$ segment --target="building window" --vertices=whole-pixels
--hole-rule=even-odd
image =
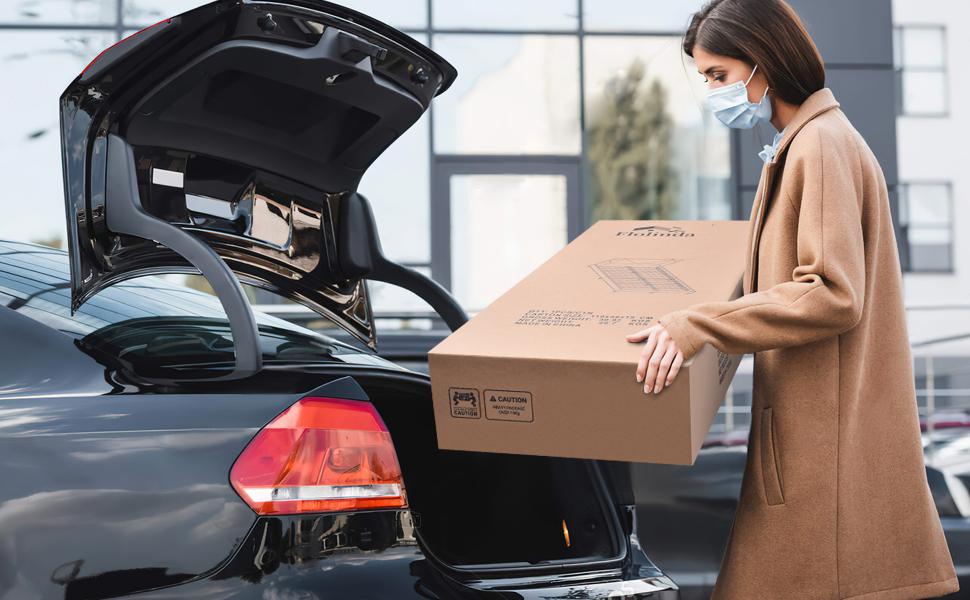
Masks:
[[[433,48],[456,67],[460,75],[451,88],[434,101],[434,150],[438,154],[485,155],[579,155],[581,150],[579,55],[578,37],[573,35],[465,33],[433,35]]]
[[[692,14],[702,8],[704,0],[583,0],[585,30],[599,32],[645,32],[666,34],[672,32],[683,32],[689,24]]]
[[[680,36],[589,35],[584,38],[584,84],[589,223],[604,219],[657,219],[661,220],[730,219],[731,207],[730,191],[731,171],[729,130],[714,119],[701,102],[707,92],[702,76],[687,65],[682,53]]]
[[[433,4],[433,21],[435,30],[502,30],[506,31],[519,30],[576,31],[578,26],[578,9],[577,0],[544,0],[523,2],[519,0],[492,0],[488,2],[477,0],[436,0]]]
[[[900,205],[900,222],[905,242],[908,246],[909,261],[907,272],[953,272],[952,189],[950,183],[901,183],[899,187]]]
[[[898,26],[894,28],[894,59],[897,82],[897,114],[911,116],[926,116],[935,117],[948,115],[948,95],[945,27],[941,26],[917,25],[919,26]]]
[[[0,56],[4,77],[11,81],[23,82],[25,93],[4,94],[3,105],[4,114],[17,116],[8,120],[0,133],[0,163],[4,168],[4,193],[7,198],[30,198],[29,206],[5,201],[4,219],[0,223],[0,238],[38,242],[63,248],[66,235],[60,149],[58,99],[64,89],[100,51],[119,39],[114,31],[94,29],[77,29],[5,30],[0,27]],[[78,5],[78,12],[71,12],[62,7],[62,16],[86,20],[98,20],[102,12],[92,6],[82,12]],[[58,12],[37,9],[38,19],[56,18]],[[23,11],[16,13],[2,8],[0,16],[19,16]]]
[[[567,178],[560,174],[461,174],[450,177],[451,249],[451,291],[466,310],[476,313],[492,302],[567,244]]]

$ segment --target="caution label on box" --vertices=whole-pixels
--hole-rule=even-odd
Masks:
[[[485,403],[485,415],[487,419],[494,420],[522,421],[529,422],[533,421],[533,411],[532,394],[526,391],[506,390],[486,389],[484,393]]]
[[[458,418],[481,418],[481,406],[478,389],[469,388],[449,388],[449,401],[451,416]]]

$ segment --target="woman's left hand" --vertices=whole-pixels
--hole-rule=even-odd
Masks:
[[[647,328],[626,336],[627,341],[635,343],[647,338],[636,369],[636,382],[644,381],[644,393],[658,393],[665,387],[670,385],[678,373],[683,360],[683,354],[662,324],[657,323]]]

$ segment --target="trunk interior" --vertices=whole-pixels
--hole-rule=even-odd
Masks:
[[[472,571],[600,561],[620,558],[623,542],[614,508],[609,504],[601,477],[587,460],[437,449],[430,388],[418,390],[388,382],[359,380],[388,426],[402,467],[407,496],[420,539],[433,556],[450,567]]]

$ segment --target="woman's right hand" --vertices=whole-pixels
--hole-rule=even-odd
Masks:
[[[676,376],[684,359],[683,354],[662,324],[656,323],[643,330],[626,336],[627,341],[638,342],[648,337],[648,342],[644,346],[636,370],[636,382],[644,381],[644,393],[658,393],[665,387],[670,385]]]

